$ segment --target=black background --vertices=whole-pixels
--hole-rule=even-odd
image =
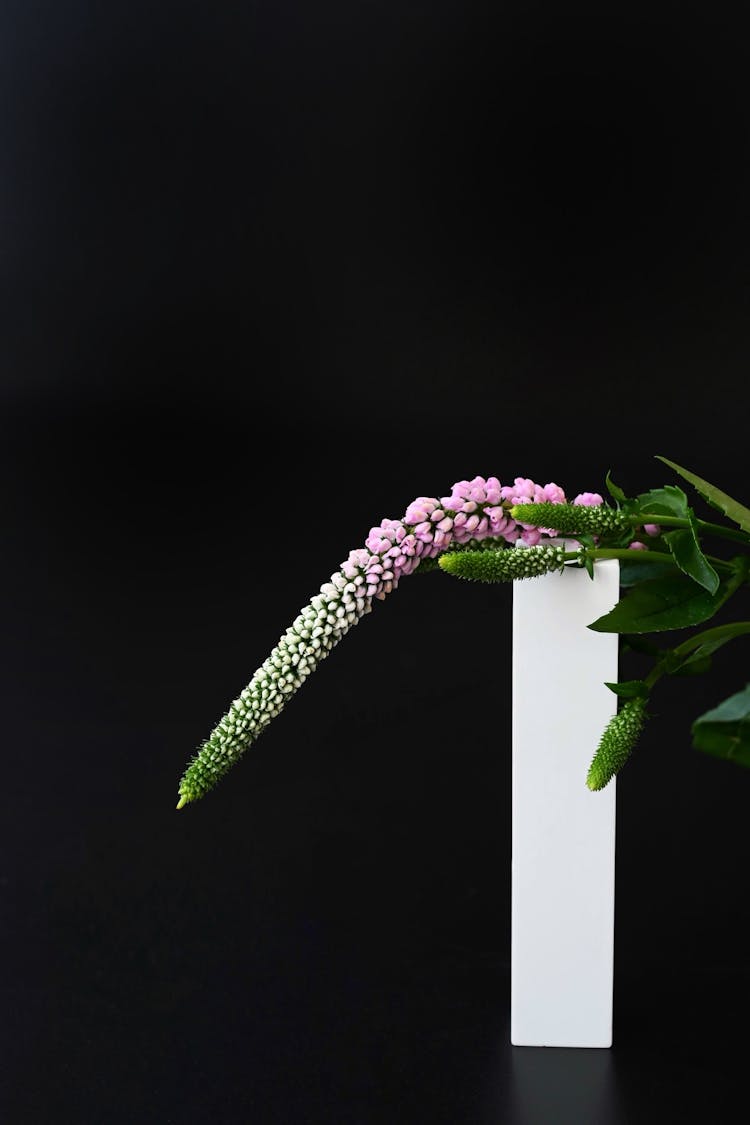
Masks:
[[[548,6],[460,3],[178,3],[127,3],[4,3],[0,17],[2,158],[4,684],[2,895],[5,1120],[16,1122],[468,1123],[589,1123],[724,1120],[744,1078],[748,969],[746,879],[749,775],[690,750],[690,720],[747,682],[747,648],[724,649],[709,679],[665,683],[638,751],[619,781],[614,1049],[610,1053],[509,1047],[510,591],[414,577],[347,638],[241,764],[204,802],[176,814],[176,786],[185,762],[303,604],[374,522],[475,473],[558,481],[569,493],[602,489],[607,468],[630,494],[671,479],[652,455],[661,453],[748,497],[748,41],[707,5]],[[545,684],[528,685],[543,707]]]

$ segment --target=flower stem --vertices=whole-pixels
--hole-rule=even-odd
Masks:
[[[694,519],[693,526],[704,533],[743,543],[747,546],[750,542],[750,536],[741,531],[725,527],[721,525],[699,519]],[[691,526],[690,521],[677,516],[643,513],[637,516],[632,516],[631,521],[635,527],[648,523],[652,523],[667,527],[684,528]]]
[[[635,550],[628,548],[588,548],[564,553],[566,561],[581,560],[584,556],[593,559],[618,559],[632,561],[657,561],[675,564],[672,556],[662,552],[646,550]]]
[[[590,548],[583,551],[566,552],[566,560],[580,559],[584,556],[593,559],[604,559],[611,558],[625,560],[633,562],[642,561],[655,561],[677,565],[673,557],[663,552],[644,550],[635,550],[628,548]],[[727,561],[711,556],[706,556],[714,567],[727,573],[733,573],[734,569]]]

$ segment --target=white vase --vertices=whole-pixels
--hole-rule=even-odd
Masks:
[[[585,627],[614,606],[619,597],[619,564],[615,559],[596,562],[593,582],[585,569],[567,566],[564,571],[513,583],[512,790],[511,1040],[515,1046],[610,1047],[612,1040],[615,824],[615,780],[602,791],[590,792],[584,781],[603,730],[617,708],[617,698],[603,683],[618,680],[618,635],[591,631]]]

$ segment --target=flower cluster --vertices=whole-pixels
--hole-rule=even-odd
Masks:
[[[500,547],[520,540],[532,546],[540,542],[543,534],[554,535],[554,530],[522,525],[509,514],[510,507],[517,502],[565,503],[565,492],[555,483],[540,486],[526,478],[516,477],[513,485],[502,486],[496,477],[457,481],[448,497],[419,497],[409,505],[402,519],[385,519],[370,529],[364,548],[355,549],[306,606],[194,756],[180,782],[178,809],[201,797],[213,787],[280,711],[292,694],[353,625],[372,608],[373,599],[383,600],[405,575],[413,573],[424,561],[434,559],[450,548],[464,548],[492,540]],[[583,503],[590,494],[584,493],[573,501]]]

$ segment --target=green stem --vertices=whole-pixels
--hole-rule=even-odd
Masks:
[[[647,550],[634,550],[630,548],[591,548],[585,550],[586,556],[593,559],[604,559],[611,558],[625,560],[633,562],[644,561],[655,561],[677,565],[671,555],[661,552]],[[734,573],[734,568],[727,561],[711,556],[705,556],[717,569],[729,573]],[[575,552],[566,552],[566,559],[580,559],[581,551]]]
[[[692,525],[704,533],[750,545],[750,539],[745,532],[732,529],[707,521],[695,519]],[[641,526],[647,523],[651,523],[663,526],[679,528],[687,528],[691,526],[690,522],[680,517],[646,513],[630,517],[634,526]]]
[[[587,548],[583,550],[570,551],[565,553],[565,560],[580,560],[583,554],[592,559],[619,559],[631,561],[658,561],[676,565],[671,555],[661,552],[646,550],[635,550],[627,548]]]
[[[647,687],[650,691],[654,684],[659,680],[666,670],[666,665],[660,660],[652,669],[650,673],[645,677],[644,682]]]

